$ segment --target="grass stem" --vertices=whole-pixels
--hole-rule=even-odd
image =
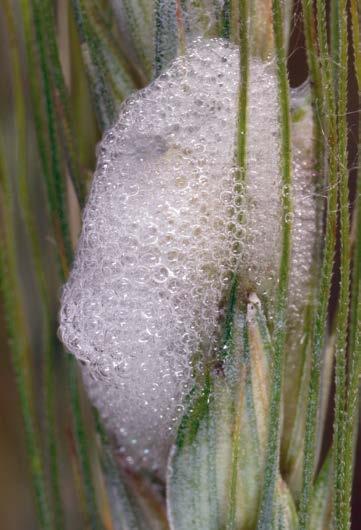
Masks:
[[[284,352],[286,329],[286,317],[291,249],[292,223],[293,208],[292,203],[292,188],[291,143],[289,86],[288,79],[282,13],[282,2],[278,0],[273,0],[272,5],[275,48],[279,96],[281,133],[281,151],[280,166],[282,177],[282,201],[281,205],[282,209],[282,242],[278,285],[275,312],[275,325],[273,337],[274,345],[274,355],[272,365],[272,379],[269,421],[269,433],[266,454],[264,482],[259,513],[258,530],[265,530],[269,528],[269,523],[272,519],[274,500],[275,487],[279,465],[279,455],[281,420],[282,374],[284,362]]]

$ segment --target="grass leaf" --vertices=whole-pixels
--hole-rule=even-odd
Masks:
[[[190,396],[188,405],[179,430],[177,441],[170,459],[168,483],[168,510],[172,530],[192,529],[197,530],[216,530],[254,527],[257,520],[257,508],[261,494],[268,429],[270,382],[270,367],[273,355],[272,344],[260,303],[255,295],[250,295],[246,315],[234,307],[232,322],[225,334],[226,342],[220,347],[220,352],[227,352],[221,365],[210,367],[201,390],[195,389]],[[275,492],[275,504],[268,521],[274,520],[274,528],[296,528],[297,518],[295,508],[287,487],[277,473]]]

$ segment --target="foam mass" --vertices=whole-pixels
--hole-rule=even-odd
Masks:
[[[117,122],[105,135],[97,150],[98,162],[88,202],[83,215],[83,225],[73,269],[61,296],[60,335],[66,347],[82,362],[85,380],[91,398],[99,409],[107,426],[116,438],[125,461],[133,465],[147,465],[161,472],[183,408],[182,401],[192,386],[192,362],[200,368],[205,357],[216,354],[224,304],[233,272],[238,269],[244,290],[253,289],[268,306],[270,318],[278,271],[280,244],[280,175],[279,168],[280,134],[278,119],[277,86],[273,64],[266,64],[252,59],[250,68],[247,170],[245,186],[237,185],[234,163],[239,77],[239,56],[237,47],[219,40],[197,40],[183,58],[179,58],[156,81],[123,103]],[[310,267],[314,232],[314,210],[311,163],[312,121],[309,117],[295,125],[294,174],[294,245],[290,295],[290,311],[296,315],[304,305],[307,273]]]

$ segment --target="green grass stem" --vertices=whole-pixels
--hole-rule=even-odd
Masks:
[[[249,4],[248,0],[239,0],[240,22],[239,49],[240,71],[240,79],[237,122],[237,148],[236,153],[238,172],[237,170],[236,193],[238,196],[238,200],[242,201],[243,193],[243,184],[246,177],[247,155],[247,130],[248,114],[247,110],[248,106],[249,64]],[[235,428],[232,444],[232,463],[231,468],[232,472],[231,477],[227,523],[227,530],[234,530],[236,523],[236,499],[238,483],[238,475],[239,467],[238,462],[240,449],[239,442],[240,432]],[[235,292],[232,288],[231,293],[230,303],[233,307]],[[233,321],[230,327],[226,320],[226,334],[228,327],[231,338]],[[237,416],[239,404],[235,402],[234,406],[235,416]],[[234,284],[237,285],[236,279]],[[235,421],[238,426],[239,422]]]
[[[280,167],[282,178],[282,247],[280,261],[279,280],[276,299],[275,314],[275,326],[273,335],[274,347],[274,355],[272,365],[272,379],[269,420],[269,432],[266,453],[264,482],[259,512],[258,530],[268,530],[273,511],[275,487],[279,465],[279,454],[281,419],[282,374],[284,362],[284,352],[286,329],[286,317],[291,249],[292,225],[292,171],[289,86],[288,79],[282,15],[282,2],[278,0],[273,0],[272,6],[274,35],[280,109],[281,139],[281,154]]]
[[[334,526],[340,530],[347,530],[350,526],[350,499],[345,500],[345,443],[347,418],[346,413],[346,390],[347,386],[346,369],[347,336],[350,299],[350,261],[351,257],[350,238],[350,222],[349,199],[348,172],[347,127],[348,61],[348,31],[347,0],[341,0],[338,4],[338,32],[339,42],[337,58],[339,56],[338,77],[337,105],[338,153],[338,178],[340,217],[340,290],[337,318],[337,329],[335,367],[335,411],[333,444],[334,464]]]
[[[336,114],[334,88],[332,78],[332,66],[330,62],[328,45],[325,4],[324,0],[317,0],[317,40],[320,56],[320,68],[322,88],[322,125],[326,140],[327,166],[328,179],[327,184],[328,190],[327,194],[326,229],[318,292],[312,336],[312,353],[310,379],[307,408],[303,468],[303,484],[300,498],[299,517],[299,530],[305,530],[309,528],[310,512],[312,500],[312,494],[316,455],[316,442],[315,438],[317,423],[317,414],[319,401],[321,365],[327,322],[327,317],[335,250],[337,217],[337,200],[338,158]]]
[[[344,456],[345,460],[344,493],[344,501],[349,509],[351,497],[353,478],[353,467],[355,456],[355,446],[358,430],[358,420],[359,392],[361,372],[361,163],[361,118],[359,118],[358,157],[358,166],[356,196],[354,218],[356,228],[353,257],[351,310],[349,344],[350,357],[349,361],[347,399],[347,412],[345,430],[345,443]],[[352,26],[352,37],[355,71],[358,89],[359,101],[361,105],[361,75],[360,20],[359,6],[357,0],[351,0],[350,7]]]

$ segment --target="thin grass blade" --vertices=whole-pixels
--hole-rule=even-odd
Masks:
[[[340,290],[337,320],[336,354],[335,361],[335,411],[333,444],[334,468],[334,518],[334,525],[341,530],[347,530],[350,526],[351,511],[350,499],[345,500],[345,438],[347,437],[346,426],[347,417],[345,412],[346,406],[347,371],[346,362],[347,339],[350,299],[350,266],[351,260],[348,170],[347,129],[348,58],[348,9],[346,0],[337,3],[338,15],[338,54],[334,59],[340,62],[338,69],[337,114],[338,150],[338,164],[340,223]]]
[[[178,33],[176,13],[176,0],[156,0],[155,5],[155,57],[154,74],[156,78],[170,61],[176,57],[178,46]]]
[[[322,261],[312,334],[312,353],[310,383],[307,404],[303,473],[303,483],[300,501],[300,530],[304,530],[309,527],[309,521],[311,506],[311,497],[315,470],[316,452],[316,428],[320,389],[320,377],[323,351],[326,329],[328,304],[329,300],[333,267],[336,237],[337,211],[337,172],[338,166],[337,135],[335,98],[332,80],[332,67],[330,63],[327,34],[325,3],[323,0],[317,0],[317,35],[320,57],[319,67],[322,88],[323,130],[326,137],[327,168],[328,180],[327,208],[325,225],[326,229]],[[305,24],[310,24],[312,20],[309,15],[305,20]],[[312,57],[313,51],[309,48],[309,56]]]
[[[0,286],[5,310],[7,330],[17,390],[18,392],[25,433],[26,449],[28,454],[34,490],[37,513],[40,529],[45,530],[53,529],[45,483],[43,465],[43,459],[39,444],[33,407],[33,392],[30,381],[29,372],[29,346],[26,325],[24,321],[24,313],[17,273],[17,254],[15,244],[15,236],[13,206],[13,198],[9,174],[5,166],[4,150],[1,142],[0,149],[0,203],[2,252],[0,252]]]
[[[272,6],[276,61],[279,92],[281,139],[281,151],[280,168],[282,175],[282,246],[280,262],[279,277],[275,311],[274,349],[272,383],[269,422],[269,432],[263,493],[259,510],[258,530],[266,530],[270,515],[273,510],[275,485],[279,464],[279,455],[281,416],[282,374],[284,362],[284,353],[286,329],[286,317],[291,250],[292,220],[292,184],[290,106],[289,89],[284,38],[284,31],[282,13],[282,3],[278,0],[273,0]]]
[[[37,285],[42,302],[41,306],[43,333],[42,341],[45,417],[45,429],[47,441],[47,448],[49,463],[54,525],[55,529],[62,530],[64,525],[63,509],[60,488],[58,462],[58,451],[55,430],[54,387],[53,356],[51,336],[50,307],[46,281],[41,255],[41,248],[31,203],[27,167],[27,152],[26,137],[27,133],[25,99],[21,75],[21,53],[11,5],[9,1],[5,0],[4,8],[8,26],[11,33],[12,43],[11,47],[14,91],[15,119],[17,135],[17,156],[16,156],[18,172],[17,184],[22,217],[29,241]]]
[[[355,453],[359,419],[358,409],[359,405],[359,394],[361,371],[361,164],[361,120],[359,117],[358,158],[358,171],[357,176],[356,199],[353,222],[353,228],[351,232],[355,234],[353,253],[352,288],[351,310],[349,344],[350,357],[348,375],[347,404],[347,416],[345,428],[347,435],[345,439],[345,482],[344,501],[349,506],[351,498],[354,470]],[[361,50],[360,35],[361,13],[359,3],[355,0],[351,0],[352,38],[355,70],[358,89],[359,102],[361,103]]]
[[[90,84],[98,121],[101,130],[104,130],[110,126],[114,119],[115,115],[115,104],[106,81],[106,74],[103,55],[99,38],[93,30],[85,9],[83,0],[72,0],[72,6],[79,34],[84,62],[87,72]]]

